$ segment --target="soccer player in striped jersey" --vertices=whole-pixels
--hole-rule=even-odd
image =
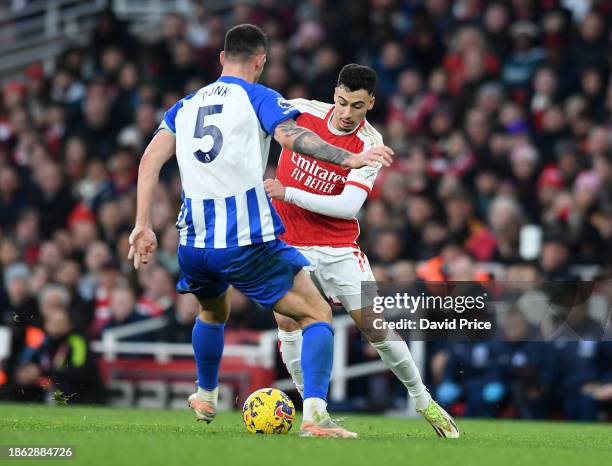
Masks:
[[[358,247],[359,224],[355,217],[369,194],[380,167],[367,166],[357,169],[337,166],[285,147],[281,152],[276,180],[266,180],[265,187],[286,227],[286,232],[281,236],[287,243],[298,248],[311,264],[308,268],[327,299],[343,305],[384,362],[406,387],[416,405],[416,409],[432,426],[438,435],[449,438],[458,438],[459,432],[453,419],[431,397],[423,382],[406,343],[398,334],[374,329],[371,320],[373,299],[377,293],[375,289],[361,288],[364,282],[376,285],[367,257]],[[383,144],[382,137],[375,128],[366,121],[366,114],[374,105],[374,90],[377,78],[372,68],[350,63],[341,70],[334,96],[334,104],[298,99],[291,101],[292,105],[300,110],[301,114],[296,120],[299,125],[309,129],[331,144],[356,153]],[[302,334],[297,323],[291,318],[275,313],[279,329],[280,348],[283,360],[299,392],[304,390],[301,362]]]
[[[304,347],[301,356],[304,384],[304,419],[300,431],[301,435],[352,438],[357,435],[334,423],[327,412],[326,400],[332,363],[333,345],[330,308],[318,293],[307,272],[301,269],[310,264],[300,252],[279,239],[285,228],[262,187],[271,136],[284,147],[341,166],[356,168],[390,163],[392,150],[381,146],[369,148],[358,154],[330,145],[308,129],[297,126],[294,119],[301,112],[276,92],[257,83],[266,61],[267,38],[259,28],[251,25],[239,25],[228,31],[220,58],[223,69],[219,79],[182,99],[166,112],[160,128],[145,151],[139,166],[136,223],[130,237],[129,258],[134,260],[135,267],[148,263],[157,243],[151,224],[152,196],[162,165],[176,153],[183,188],[182,203],[177,222],[180,238],[178,252],[181,274],[177,289],[180,293],[195,293],[202,307],[192,335],[198,377],[198,388],[188,401],[197,418],[209,422],[215,417],[218,393],[218,373],[224,345],[224,325],[229,316],[231,287],[235,287],[260,304],[295,320],[303,332]]]

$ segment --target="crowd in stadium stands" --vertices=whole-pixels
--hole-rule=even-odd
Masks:
[[[295,7],[277,0],[263,0],[256,6],[244,1],[218,13],[197,5],[189,17],[167,14],[154,42],[137,37],[110,10],[101,14],[87,47],[68,46],[50,73],[34,62],[17,78],[2,82],[0,105],[0,323],[13,329],[12,352],[0,366],[0,399],[41,399],[43,387],[61,387],[52,396],[90,402],[103,399],[89,342],[110,328],[158,316],[168,316],[169,325],[161,331],[133,337],[132,341],[168,340],[189,343],[192,323],[199,307],[193,296],[176,296],[174,286],[178,272],[176,219],[181,190],[175,161],[165,165],[155,195],[153,226],[160,239],[156,262],[136,273],[127,260],[129,232],[135,216],[135,188],[139,158],[167,109],[185,95],[216,79],[225,31],[234,24],[248,22],[261,26],[271,39],[263,82],[289,98],[302,97],[331,102],[339,68],[350,61],[371,65],[379,75],[375,107],[368,116],[397,154],[393,167],[383,170],[361,215],[361,244],[379,281],[412,283],[416,280],[487,280],[479,267],[484,261],[503,264],[506,273],[496,279],[540,281],[570,280],[574,264],[599,264],[602,295],[612,302],[612,158],[611,3],[606,1],[518,0],[499,1],[441,0],[302,1]],[[534,342],[527,309],[507,313],[502,327],[507,341],[429,343],[428,384],[442,403],[460,415],[596,419],[612,401],[612,342],[600,342],[603,322],[582,309],[573,313],[584,338],[552,343]],[[388,373],[355,380],[350,386],[351,408],[383,409],[406,396]],[[229,329],[268,329],[274,326],[270,315],[236,292]],[[521,226],[539,224],[544,235],[539,259],[524,262],[518,250]],[[376,359],[378,354],[355,333],[351,344],[350,361]],[[272,178],[280,147],[273,145],[268,173]]]

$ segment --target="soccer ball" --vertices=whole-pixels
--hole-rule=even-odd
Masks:
[[[247,430],[252,433],[269,434],[286,434],[291,429],[295,416],[295,408],[290,398],[283,392],[274,388],[264,388],[254,392],[248,397],[243,406],[243,417]]]

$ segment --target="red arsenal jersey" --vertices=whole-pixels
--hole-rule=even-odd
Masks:
[[[310,156],[297,153],[283,148],[280,157],[276,175],[283,185],[320,195],[334,196],[341,194],[346,184],[357,186],[369,193],[380,168],[364,167],[357,169],[343,168],[338,165],[316,159]],[[287,231],[280,237],[289,244],[299,246],[355,246],[359,233],[359,225],[356,218],[348,220],[328,216],[306,210],[296,205],[280,201],[272,201],[284,224]],[[302,99],[297,99],[289,101],[302,112],[296,120],[298,125],[310,129],[328,143],[357,154],[372,146],[382,145],[382,136],[365,120],[350,133],[341,132],[334,128],[331,122],[334,106],[330,104]]]

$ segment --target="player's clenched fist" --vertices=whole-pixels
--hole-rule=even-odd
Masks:
[[[157,241],[156,236],[152,229],[140,226],[136,226],[131,233],[129,237],[129,243],[130,247],[128,255],[128,260],[133,260],[135,269],[139,269],[141,264],[146,264],[150,261],[152,253],[154,252],[157,247]]]
[[[271,199],[283,201],[285,197],[286,187],[277,179],[268,179],[264,181],[264,188],[267,194]]]
[[[386,146],[374,146],[358,154],[347,158],[343,161],[342,165],[352,168],[359,168],[366,166],[377,167],[381,165],[387,167],[391,165],[394,153],[392,149]]]

